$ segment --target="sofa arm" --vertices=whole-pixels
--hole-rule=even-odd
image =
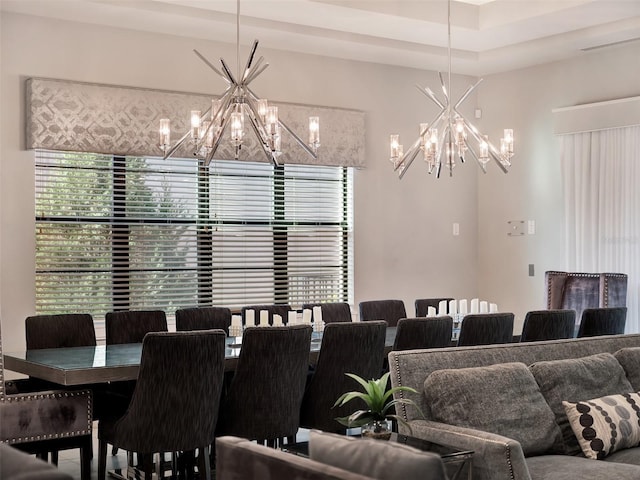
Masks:
[[[79,436],[90,435],[92,431],[92,394],[90,390],[76,391],[46,391],[15,395],[7,395],[0,404],[0,442],[12,444]]]
[[[480,480],[531,480],[521,446],[516,440],[488,432],[425,420],[414,420],[409,422],[410,430],[405,425],[399,424],[401,433],[436,443],[444,444],[462,449],[474,451],[473,460],[473,478]]]

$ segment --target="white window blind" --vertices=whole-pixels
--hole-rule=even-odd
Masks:
[[[277,167],[261,163],[215,161],[208,167],[202,167],[193,159],[163,159],[54,152],[38,150],[36,155],[36,308],[38,313],[87,312],[99,319],[110,310],[159,308],[171,313],[177,308],[199,305],[217,305],[235,308],[250,304],[288,303],[295,307],[305,302],[328,301],[350,301],[352,294],[352,173],[349,167],[336,167],[289,165]]]

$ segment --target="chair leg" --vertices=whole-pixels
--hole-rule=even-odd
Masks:
[[[87,435],[87,437],[83,445],[80,449],[81,480],[91,480],[91,460],[93,455],[92,440],[91,435]],[[106,462],[105,464],[105,471],[106,469]]]
[[[116,456],[118,452],[118,447],[114,446],[112,448],[112,456]]]
[[[107,447],[107,443],[105,440],[99,439],[98,466],[98,480],[106,480],[106,463]]]
[[[153,454],[138,454],[138,458],[141,464],[142,470],[144,473],[144,480],[151,480],[152,478],[154,464],[153,463]]]
[[[199,457],[199,479],[211,480],[211,468],[209,456],[209,452],[207,447],[201,447]]]
[[[56,450],[52,451],[51,452],[51,462],[52,464],[57,466],[58,464],[58,451]]]

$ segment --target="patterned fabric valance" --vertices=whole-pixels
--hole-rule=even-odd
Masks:
[[[190,110],[206,111],[210,107],[211,95],[194,94],[37,78],[29,78],[26,83],[26,148],[139,156],[161,156],[158,130],[160,118],[170,118],[172,123],[172,142],[176,141],[188,130]],[[304,142],[308,139],[308,116],[319,116],[321,145],[317,161],[310,157],[287,133],[283,133],[281,163],[363,167],[365,159],[365,112],[335,108],[289,104],[273,101],[279,108],[279,116]],[[241,160],[268,161],[254,133],[247,128],[240,155]],[[230,144],[223,139],[215,159],[233,159],[234,154]],[[187,158],[193,154],[188,148],[183,148],[175,155]]]

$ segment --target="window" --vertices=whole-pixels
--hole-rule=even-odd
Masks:
[[[159,308],[171,313],[177,308],[199,305],[239,306],[262,303],[288,303],[295,307],[305,302],[326,301],[350,301],[352,294],[352,173],[349,168],[293,165],[277,167],[261,163],[218,161],[205,168],[192,159],[161,159],[36,151],[36,313],[88,312],[98,319],[111,310]]]

